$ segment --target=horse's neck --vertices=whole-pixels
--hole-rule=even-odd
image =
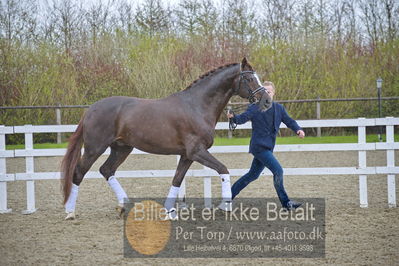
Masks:
[[[209,120],[214,120],[216,124],[216,122],[224,108],[233,94],[233,83],[234,79],[239,72],[239,65],[233,65],[233,66],[220,70],[220,72],[216,73],[197,82],[190,90],[190,97],[193,101],[196,106]]]

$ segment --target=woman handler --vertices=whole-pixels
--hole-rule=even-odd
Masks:
[[[294,119],[288,115],[284,107],[280,104],[273,102],[272,107],[265,111],[261,111],[256,104],[250,105],[246,111],[239,115],[227,114],[228,118],[232,119],[235,124],[243,124],[248,121],[252,121],[252,135],[250,143],[250,148],[249,152],[253,154],[254,158],[249,172],[243,176],[232,185],[232,199],[234,199],[239,193],[244,188],[251,182],[257,179],[266,166],[273,174],[274,186],[280,201],[283,207],[289,209],[297,209],[302,204],[290,200],[284,188],[283,181],[283,170],[280,164],[273,154],[276,138],[281,122],[296,133],[299,138],[304,138],[305,134]],[[272,82],[266,81],[264,85],[266,92],[270,95],[272,100],[275,93],[275,88]]]

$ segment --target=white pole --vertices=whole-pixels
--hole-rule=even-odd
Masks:
[[[29,214],[33,213],[37,210],[35,207],[35,185],[33,180],[29,180],[26,182],[27,202],[27,209],[21,213],[25,214]],[[25,150],[33,150],[33,132],[32,125],[26,125],[25,128]],[[28,175],[34,173],[34,157],[32,156],[27,156],[26,159],[26,172]]]
[[[395,179],[395,175],[391,174],[388,174],[387,179],[388,201],[388,206],[391,207],[396,207],[396,190]],[[386,128],[386,142],[390,144],[392,144],[388,146],[393,147],[394,139],[394,129],[393,125],[387,125]],[[391,150],[387,150],[387,167],[395,167],[395,153],[394,149],[389,149]],[[391,118],[392,117],[387,117],[387,119]]]
[[[367,175],[359,175],[359,193],[360,207],[364,208],[368,207],[367,182]],[[358,153],[358,157],[359,169],[363,169],[366,168],[367,162],[366,151],[359,151]],[[366,127],[364,126],[359,126],[358,129],[358,143],[361,144],[365,144],[366,142]],[[358,118],[362,120],[366,118]]]
[[[57,125],[61,125],[61,110],[60,108],[56,108],[56,121]],[[59,132],[57,134],[57,144],[60,144],[62,141],[62,134],[63,133]],[[57,105],[60,106],[60,104]]]
[[[8,213],[12,211],[12,209],[8,209],[7,206],[7,182],[5,181],[0,181],[0,213]],[[2,175],[6,176],[6,158],[0,157],[0,176]],[[0,133],[0,152],[5,152],[6,150],[5,134]],[[1,125],[0,127],[4,129],[4,125]]]
[[[316,104],[316,117],[319,121],[321,117],[321,114],[320,101],[317,101]],[[317,137],[321,137],[321,129],[319,126],[317,129]],[[320,100],[320,97],[316,98],[319,100]]]
[[[0,181],[0,213],[9,213],[13,210],[8,208],[7,207],[7,182]]]
[[[212,206],[212,192],[211,187],[212,183],[212,179],[210,176],[206,176],[203,178],[204,184],[204,207],[207,208],[211,208]],[[209,169],[209,168],[204,166],[204,170]]]
[[[212,178],[208,176],[206,177],[204,177],[204,204],[205,208],[211,208],[212,206],[212,197],[211,188]]]

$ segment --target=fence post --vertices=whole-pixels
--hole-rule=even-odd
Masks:
[[[35,207],[35,185],[34,180],[29,180],[27,181],[26,181],[27,203],[27,208],[26,210],[21,213],[23,214],[29,214],[33,213],[37,210]],[[30,151],[34,150],[33,149],[33,132],[32,125],[25,125],[25,150]],[[26,156],[26,172],[28,176],[34,173],[34,157],[32,156]]]
[[[364,208],[368,207],[367,182],[367,175],[359,175],[359,192],[360,208]],[[358,152],[358,164],[359,169],[365,169],[367,164],[367,162],[366,151],[363,150]],[[358,143],[361,144],[365,144],[366,142],[366,127],[364,126],[358,126]],[[358,118],[360,122],[366,118]]]
[[[211,186],[212,180],[211,176],[206,176],[203,178],[204,184],[204,207],[207,208],[211,208],[212,206],[212,197]],[[209,168],[204,166],[204,169],[211,169]]]
[[[7,208],[7,181],[0,181],[0,213],[8,213],[12,211],[12,209]],[[6,176],[6,158],[0,157],[0,176],[2,175]],[[1,132],[0,133],[0,152],[4,152],[5,154],[6,149],[5,134]],[[0,128],[4,128],[4,125],[1,125]]]
[[[321,97],[317,97],[318,102],[317,100],[316,105],[316,117],[319,121],[321,117],[320,100],[319,102],[320,98]],[[317,137],[321,137],[321,129],[319,126],[317,129]]]
[[[61,110],[60,108],[56,108],[56,121],[57,125],[61,125]],[[63,143],[62,142],[62,133],[60,132],[58,133],[57,134],[57,144]],[[58,106],[61,106],[59,103]]]
[[[388,202],[388,207],[396,207],[396,190],[395,179],[395,175],[391,174],[388,174],[387,177]],[[394,138],[394,126],[392,125],[387,125],[386,128],[386,143],[387,143],[391,144],[389,146],[393,148]],[[387,150],[387,167],[395,167],[395,150],[393,149],[389,149],[391,150]],[[387,117],[387,119],[388,119],[393,117]]]

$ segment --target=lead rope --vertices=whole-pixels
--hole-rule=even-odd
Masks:
[[[237,124],[233,122],[233,118],[229,118],[229,130],[233,132],[237,126]],[[234,115],[235,115],[234,111],[230,110],[229,109],[229,113],[233,114]]]
[[[231,118],[229,118],[229,130],[233,132],[237,126],[237,124],[233,122],[233,119]],[[237,110],[235,111],[241,112],[247,109],[249,107],[247,106],[243,106],[235,108]],[[233,114],[234,116],[235,114],[235,112],[231,109],[233,108],[229,107],[224,109],[226,110],[226,111]]]

